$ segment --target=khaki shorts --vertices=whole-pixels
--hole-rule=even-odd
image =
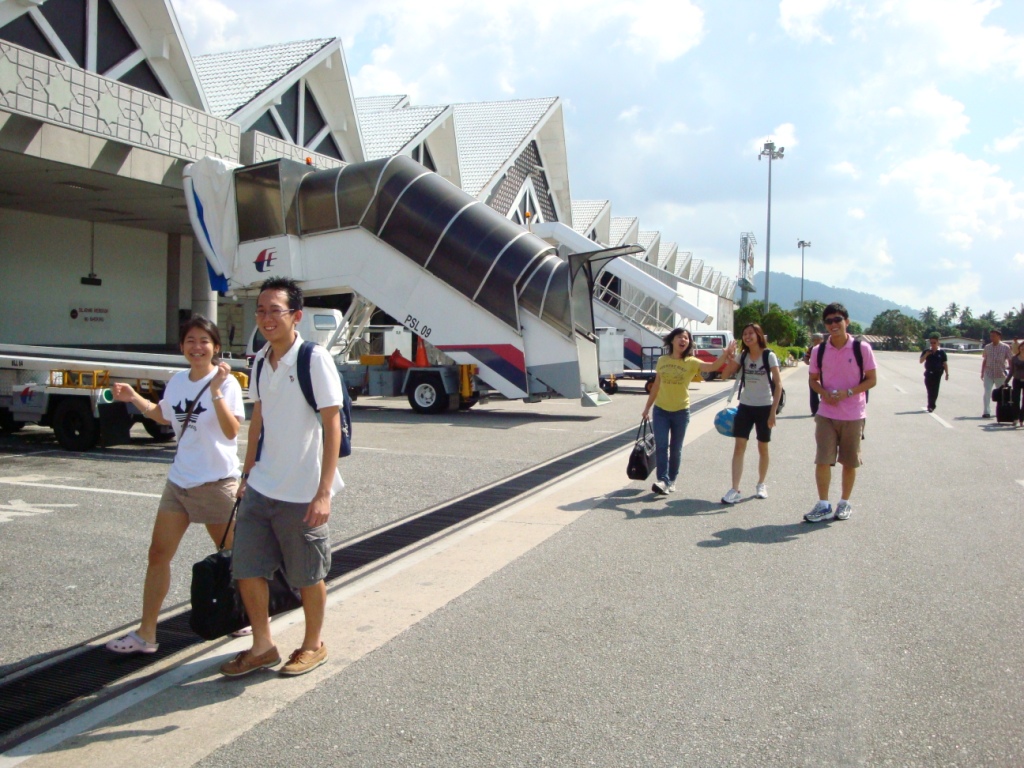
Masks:
[[[846,421],[831,419],[815,415],[815,434],[817,449],[815,463],[819,465],[834,465],[837,461],[845,467],[854,468],[861,466],[861,443],[865,420]]]
[[[207,524],[226,524],[229,520],[238,486],[238,480],[234,478],[226,478],[185,489],[167,480],[158,507],[159,511],[178,511],[187,515],[190,523]]]
[[[265,496],[247,486],[238,512],[232,556],[232,575],[235,580],[260,577],[270,580],[280,568],[289,585],[296,589],[312,586],[325,579],[330,569],[332,554],[330,548],[328,524],[310,528],[303,523],[309,504],[280,501]]]

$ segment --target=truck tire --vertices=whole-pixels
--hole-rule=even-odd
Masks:
[[[22,429],[25,423],[14,419],[9,409],[5,408],[0,408],[0,432],[7,434],[18,432]]]
[[[89,403],[83,398],[65,398],[56,406],[52,419],[52,425],[57,441],[65,450],[74,451],[87,451],[96,446],[100,434],[99,420],[94,417]]]
[[[462,410],[467,410],[475,406],[479,401],[479,395],[475,394],[468,398],[460,398],[459,409]]]
[[[615,395],[618,391],[619,387],[617,382],[613,382],[607,379],[600,379],[600,387],[607,395]]]
[[[649,394],[651,391],[653,387],[654,379],[648,379],[645,384],[645,392]]]
[[[150,419],[146,419],[142,422],[145,430],[152,439],[157,442],[167,442],[175,438],[174,432],[171,426],[158,423]]]
[[[709,372],[701,372],[701,375],[704,381],[712,381],[720,377],[720,373],[716,371]]]
[[[440,377],[436,376],[421,376],[411,381],[408,393],[408,401],[415,412],[425,414],[438,414],[443,412],[447,409],[449,401],[448,395],[444,390]]]

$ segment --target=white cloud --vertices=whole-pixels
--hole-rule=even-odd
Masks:
[[[642,107],[639,105],[634,105],[620,112],[617,118],[618,120],[628,122],[634,122],[637,117],[642,111]]]
[[[1020,220],[1024,215],[1024,195],[1017,191],[1012,183],[998,176],[999,167],[980,160],[973,160],[964,154],[947,151],[939,151],[901,161],[891,172],[883,175],[880,180],[883,185],[896,183],[911,187],[920,210],[936,218],[943,237],[948,242],[966,249],[972,244],[975,236],[998,238],[1009,221]]]
[[[1014,269],[1018,271],[1024,270],[1024,253],[1019,252],[1014,255],[1013,259]]]
[[[372,63],[363,65],[352,77],[355,92],[364,96],[379,95],[404,94],[410,96],[410,100],[415,103],[419,88],[416,82],[406,82],[398,72],[387,66],[394,54],[394,50],[389,45],[383,45],[373,50]]]
[[[668,4],[661,0],[641,0],[632,3],[612,5],[621,13],[631,19],[629,26],[628,45],[634,52],[653,56],[656,62],[663,63],[674,61],[699,44],[705,33],[703,11],[689,0],[675,0]]]
[[[860,208],[851,208],[847,210],[847,215],[851,218],[857,220],[861,220],[865,219],[866,215],[865,211]]]
[[[835,0],[781,0],[779,4],[779,22],[785,32],[792,37],[803,42],[808,42],[819,39],[827,43],[833,42],[831,37],[822,30],[820,24],[821,18],[825,12],[836,5]]]
[[[986,148],[990,151],[998,153],[1007,153],[1016,150],[1024,140],[1024,127],[1015,129],[1011,134],[994,140],[991,146]]]
[[[828,166],[828,170],[839,175],[847,176],[855,180],[860,178],[860,173],[856,166],[854,166],[850,161],[842,161]]]
[[[193,54],[227,50],[243,47],[236,33],[229,35],[229,30],[236,26],[239,16],[236,12],[218,0],[174,0],[174,8],[183,32],[188,42]]]

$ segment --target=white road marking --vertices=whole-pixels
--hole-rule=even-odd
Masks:
[[[1024,479],[1019,480],[1015,481],[1019,484],[1023,487],[1024,487]]]
[[[149,498],[161,498],[161,494],[156,494],[97,488],[57,485],[46,482],[39,482],[39,480],[46,480],[45,476],[28,476],[32,480],[27,480],[22,477],[0,478],[0,484],[31,487],[99,493],[115,495],[125,495]],[[46,505],[50,507],[59,505]]]
[[[557,431],[561,432],[568,431],[564,428],[548,428],[540,427],[542,428],[538,428],[542,431]]]
[[[49,513],[56,507],[75,507],[79,505],[75,504],[30,504],[20,499],[14,499],[5,504],[0,504],[0,523],[10,522],[17,518]]]
[[[894,388],[899,392],[906,395],[906,391],[901,388],[900,386],[894,384]]]
[[[953,429],[953,426],[938,416],[933,412],[929,414],[929,415],[943,426],[949,429]]]
[[[0,459],[9,459],[31,457],[49,453],[55,453],[60,452],[56,449],[48,449],[36,452],[24,454],[14,454],[0,455]]]

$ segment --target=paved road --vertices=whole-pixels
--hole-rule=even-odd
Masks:
[[[132,446],[83,454],[61,451],[49,429],[28,427],[16,435],[0,437],[0,675],[28,659],[71,646],[138,621],[147,547],[156,506],[174,451],[173,444],[155,444],[138,425]],[[495,400],[467,411],[426,418],[413,413],[404,400],[360,399],[354,409],[356,449],[340,466],[348,488],[335,499],[331,526],[334,545],[628,428],[638,421],[644,395],[641,382],[626,382],[610,406],[583,409],[577,401],[554,400],[533,404]],[[165,606],[173,606],[188,600],[189,566],[213,550],[205,530],[195,525],[187,534],[173,566],[172,587]],[[722,382],[694,385],[694,397],[710,396],[727,387]]]
[[[623,455],[583,473],[504,518],[395,564],[395,570],[333,592],[327,625],[332,661],[308,677],[290,681],[267,674],[223,682],[211,668],[229,649],[185,670],[180,682],[127,709],[43,754],[19,752],[33,766],[163,764],[217,766],[279,765],[330,766],[1024,765],[1024,648],[1020,642],[1024,599],[1024,432],[982,421],[977,359],[953,357],[935,416],[926,414],[917,356],[881,354],[851,521],[812,526],[799,521],[813,502],[812,431],[799,370],[786,379],[791,402],[772,443],[771,497],[726,508],[716,502],[726,488],[731,444],[710,429],[710,412],[693,420],[678,495],[655,500],[644,484],[625,481]],[[298,626],[276,630],[282,646],[295,640]],[[625,424],[639,407],[639,397],[622,409]],[[744,491],[752,491],[753,455]]]

